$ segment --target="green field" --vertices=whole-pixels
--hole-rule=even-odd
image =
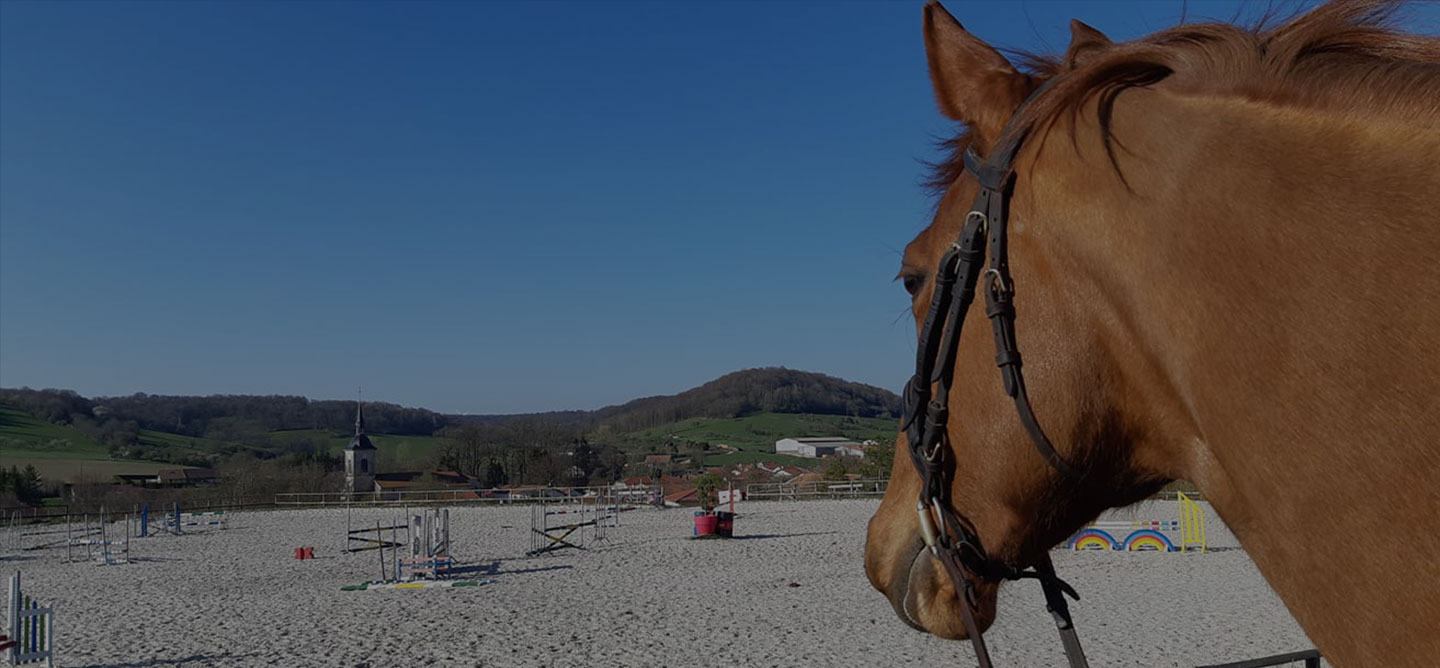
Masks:
[[[725,419],[697,418],[669,424],[620,436],[627,444],[652,445],[657,449],[668,444],[672,438],[677,441],[689,441],[728,445],[741,452],[731,455],[707,457],[707,461],[725,462],[778,460],[773,456],[775,440],[791,437],[841,436],[860,442],[869,439],[893,439],[898,429],[898,420],[827,415],[762,413],[744,417]],[[749,453],[770,455],[762,459],[746,458]],[[814,464],[813,460],[794,458]]]
[[[220,441],[151,430],[139,430],[139,444],[143,446],[167,448],[174,452],[183,452],[187,454],[205,455],[222,451],[225,447],[234,445]]]
[[[429,462],[440,441],[439,437],[431,436],[399,435],[372,435],[371,440],[378,447],[391,452],[396,462],[414,467],[421,466]]]
[[[180,468],[178,465],[137,460],[94,459],[82,458],[33,458],[24,455],[12,458],[7,452],[0,456],[0,465],[7,469],[14,465],[22,470],[28,465],[35,467],[43,481],[72,483],[95,482],[107,483],[113,482],[116,475],[155,475],[159,470]]]
[[[0,405],[0,460],[23,456],[30,459],[42,459],[46,458],[67,459],[81,458],[108,459],[107,449],[69,426],[55,425],[38,419],[27,413],[9,405]]]
[[[49,424],[11,406],[0,404],[0,467],[9,468],[13,466],[22,469],[29,465],[37,468],[43,480],[54,482],[109,481],[117,474],[141,474],[152,475],[162,468],[175,468],[175,465],[135,460],[112,459],[108,457],[107,449],[69,426]],[[142,432],[142,442],[146,433],[157,432]]]

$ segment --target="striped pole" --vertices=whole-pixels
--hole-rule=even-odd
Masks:
[[[379,556],[380,578],[384,581],[386,573],[386,568],[384,558],[384,549],[382,548],[376,550]],[[377,520],[375,530],[377,538],[379,538],[383,535],[380,521]],[[394,531],[392,528],[392,536]]]
[[[22,594],[20,571],[10,578],[8,605],[10,639],[16,643],[8,651],[10,665],[18,665],[43,661],[43,665],[49,668],[53,667],[53,608],[40,608],[39,602]]]
[[[391,530],[392,536],[391,540],[392,548],[392,555],[395,560],[395,579],[399,580],[401,577],[400,556],[398,538],[398,534],[399,520],[404,519],[404,511],[402,511],[402,515],[394,521],[392,521]]]

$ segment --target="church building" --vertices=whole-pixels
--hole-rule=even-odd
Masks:
[[[361,403],[357,401],[357,412],[354,436],[345,450],[345,462],[346,466],[345,489],[346,493],[369,493],[375,490],[375,463],[377,450],[365,433]]]

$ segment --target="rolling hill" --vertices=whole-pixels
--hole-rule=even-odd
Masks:
[[[117,474],[152,474],[161,469],[174,466],[163,463],[111,458],[106,448],[72,427],[53,424],[39,419],[17,407],[0,404],[0,468],[35,466],[44,480],[71,481],[85,479],[106,480]]]
[[[372,421],[372,404],[366,403],[366,421],[373,440],[397,466],[416,468],[430,463],[445,427],[466,423],[511,427],[508,433],[545,432],[542,441],[558,445],[583,437],[633,453],[658,452],[672,442],[712,445],[706,461],[718,463],[775,459],[773,441],[790,436],[843,436],[859,441],[871,438],[893,438],[899,409],[899,396],[882,389],[821,374],[779,368],[737,371],[675,395],[646,397],[592,411],[566,411],[521,415],[456,416],[387,404],[374,404],[381,419]],[[51,470],[64,460],[87,462],[84,471],[124,464],[125,472],[180,464],[199,465],[242,451],[265,459],[288,453],[338,455],[349,440],[347,419],[353,421],[353,404],[335,401],[313,401],[302,397],[218,395],[210,397],[134,396],[89,399],[68,391],[0,390],[0,465],[52,460]],[[384,425],[404,430],[394,434],[382,433]],[[533,446],[538,437],[524,438]]]

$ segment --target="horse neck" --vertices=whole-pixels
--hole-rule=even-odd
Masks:
[[[1440,490],[1440,403],[1435,396],[1440,377],[1440,224],[1440,178],[1432,157],[1440,154],[1440,133],[1389,119],[1282,108],[1236,99],[1187,97],[1156,91],[1131,91],[1116,113],[1117,158],[1130,189],[1114,178],[1096,137],[1050,142],[1035,170],[1033,206],[1065,216],[1045,236],[1104,301],[1080,306],[1108,312],[1112,336],[1126,340],[1127,377],[1161,379],[1135,407],[1163,432],[1137,446],[1135,461],[1199,486],[1307,631],[1339,665],[1410,665],[1414,646],[1440,650],[1430,625],[1439,617]],[[1432,577],[1417,581],[1417,567]]]

